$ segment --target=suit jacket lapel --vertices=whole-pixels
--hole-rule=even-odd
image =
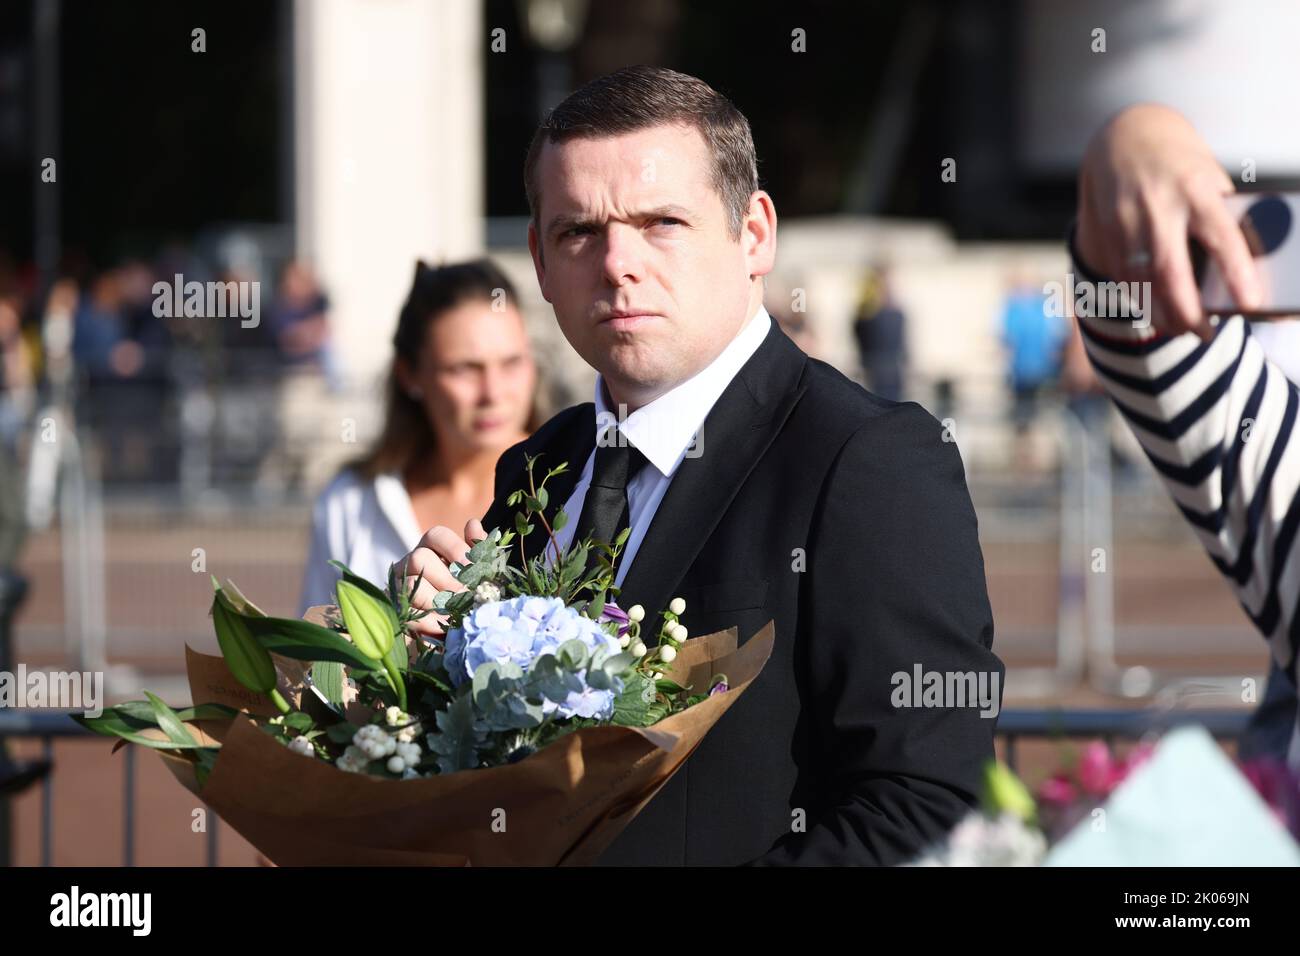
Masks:
[[[624,579],[618,602],[624,609],[638,603],[645,607],[648,619],[664,607],[753,468],[779,432],[804,389],[802,375],[807,359],[774,322],[762,344],[729,384],[708,415],[700,433],[701,454],[682,460]]]

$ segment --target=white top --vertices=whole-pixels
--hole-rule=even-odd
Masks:
[[[410,499],[400,478],[394,473],[380,474],[372,481],[365,481],[350,469],[345,469],[317,497],[312,510],[312,533],[299,604],[299,617],[311,606],[335,603],[335,585],[341,574],[327,561],[334,559],[341,561],[357,574],[380,587],[386,587],[390,566],[413,549],[422,536]]]
[[[615,586],[621,586],[672,478],[688,452],[693,457],[702,456],[707,435],[696,436],[711,409],[738,372],[761,345],[770,328],[771,318],[761,304],[757,312],[715,359],[699,373],[648,404],[623,417],[607,403],[603,377],[598,375],[595,388],[597,438],[608,427],[620,428],[627,441],[643,453],[649,463],[628,484],[630,532],[616,570]],[[562,551],[571,544],[591,480],[595,449],[585,462],[578,482],[564,506],[569,521],[555,536]]]

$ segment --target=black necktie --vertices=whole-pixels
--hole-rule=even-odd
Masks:
[[[579,542],[588,536],[610,545],[630,522],[630,510],[627,491],[628,485],[648,460],[612,427],[596,445],[591,483],[586,493],[581,514],[575,531],[574,542]],[[588,568],[596,566],[594,550],[588,561]]]

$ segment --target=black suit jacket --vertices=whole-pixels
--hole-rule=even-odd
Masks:
[[[913,709],[892,706],[895,672],[995,672],[1001,689],[1003,666],[991,650],[993,628],[975,519],[958,450],[939,422],[915,403],[894,403],[875,397],[824,363],[809,358],[774,324],[760,347],[727,387],[700,429],[699,457],[687,457],[676,472],[623,583],[619,606],[644,605],[650,620],[676,595],[687,601],[683,622],[695,636],[736,625],[742,644],[770,619],[775,621],[775,650],[761,675],[719,721],[683,766],[607,849],[599,863],[652,865],[891,864],[910,859],[948,831],[977,800],[984,763],[992,758],[995,719],[981,717],[978,707]],[[547,485],[551,513],[566,502],[595,443],[594,405],[587,403],[563,411],[499,459],[495,500],[484,527],[514,528],[504,497],[524,484],[524,454],[542,454],[542,470],[566,459],[571,469]],[[546,541],[540,529],[526,539],[533,555]]]

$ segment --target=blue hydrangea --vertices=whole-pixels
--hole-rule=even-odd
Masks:
[[[619,641],[607,633],[601,626],[556,598],[521,596],[506,600],[484,603],[465,615],[460,627],[451,629],[446,635],[444,663],[454,685],[458,687],[471,678],[478,667],[489,661],[514,663],[527,672],[538,657],[556,651],[562,643],[575,639],[580,640],[592,651],[605,646],[614,654],[620,651]],[[544,700],[543,713],[561,716],[606,719],[613,713],[615,690],[598,690],[585,685],[586,670],[578,672],[584,687],[570,693],[564,704]]]

